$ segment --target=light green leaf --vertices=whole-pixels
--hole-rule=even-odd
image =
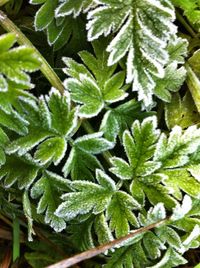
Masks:
[[[175,196],[176,198],[180,200],[182,199],[182,195],[181,191],[183,191],[189,195],[193,197],[198,198],[200,197],[200,183],[193,177],[191,175],[187,170],[183,169],[179,168],[181,169],[168,170],[163,173],[168,176],[164,181],[164,183],[169,190],[171,194]]]
[[[194,153],[196,151],[200,144],[200,130],[196,128],[198,127],[196,126],[192,126],[187,129],[183,132],[180,126],[175,126],[170,133],[168,139],[164,133],[160,136],[154,156],[154,160],[157,161],[161,161],[162,163],[162,167],[165,168],[172,168],[184,166],[185,164],[189,163],[190,159],[190,155]]]
[[[176,93],[172,95],[172,98],[170,103],[165,104],[165,120],[168,127],[168,129],[172,129],[175,125],[180,125],[183,129],[188,127],[192,125],[198,124],[200,121],[200,116],[197,110],[193,100],[189,92],[187,92],[183,98],[182,100],[180,96],[177,92]]]
[[[11,33],[7,34],[5,34],[0,36],[0,73],[4,75],[7,79],[12,81],[18,84],[20,84],[29,88],[33,87],[32,86],[29,75],[25,73],[28,72],[32,72],[38,69],[40,65],[40,62],[36,56],[33,48],[23,46],[10,49],[12,47],[16,40],[15,35]],[[7,84],[5,80],[1,74],[1,91],[6,91],[7,89]]]
[[[140,206],[138,202],[130,195],[122,191],[119,191],[114,194],[110,203],[107,209],[107,219],[110,220],[109,227],[111,231],[115,231],[115,234],[117,238],[124,236],[128,234],[130,230],[130,225],[135,227],[139,227],[139,224],[137,218],[131,210],[140,208]]]

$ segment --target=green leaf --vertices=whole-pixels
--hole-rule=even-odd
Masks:
[[[41,144],[39,145],[37,150],[34,156],[36,161],[37,161],[41,164],[44,165],[49,162],[53,162],[56,165],[58,165],[63,158],[65,154],[67,147],[66,140],[60,137],[53,137],[55,138],[50,138],[46,140]]]
[[[23,195],[23,210],[25,215],[28,222],[28,241],[33,241],[32,235],[36,235],[35,234],[33,227],[33,218],[31,208],[31,203],[29,198],[28,193],[26,190]]]
[[[10,188],[17,180],[18,184],[18,188],[21,189],[28,189],[33,182],[36,178],[40,167],[35,162],[30,155],[27,155],[22,158],[22,157],[11,156],[7,156],[6,161],[6,163],[1,167],[0,172],[0,179],[4,178],[4,185],[6,188]]]
[[[9,140],[9,139],[5,132],[0,128],[0,166],[4,164],[6,161],[6,157],[4,151],[5,146],[6,144]]]
[[[186,262],[188,261],[184,258],[178,253],[173,249],[171,248],[169,248],[166,252],[165,254],[160,261],[156,264],[152,266],[148,266],[148,268],[165,268],[178,267],[180,265],[188,263]]]
[[[179,168],[181,169],[168,170],[163,173],[168,176],[164,181],[164,183],[169,190],[170,190],[171,194],[175,196],[176,198],[180,200],[182,199],[182,195],[181,191],[183,191],[189,195],[193,197],[199,198],[200,196],[200,182],[199,182],[193,177],[191,175],[187,170],[183,169]]]
[[[155,149],[155,145],[157,141],[160,134],[160,131],[156,129],[157,125],[156,119],[157,118],[153,117],[146,118],[140,125],[139,121],[135,121],[132,126],[132,134],[126,130],[123,135],[123,144],[126,154],[128,158],[129,164],[128,164],[123,160],[118,159],[120,158],[112,158],[111,160],[114,166],[110,170],[115,174],[121,179],[130,179],[136,176],[146,176],[151,174],[160,167],[160,163],[148,160],[151,159],[154,153]]]
[[[157,80],[156,86],[154,90],[154,93],[157,97],[166,102],[170,102],[171,100],[171,93],[169,92],[176,92],[179,90],[183,83],[186,77],[186,71],[184,67],[178,68],[177,67],[177,63],[175,62],[173,62],[165,68],[165,74],[164,78],[160,79]]]
[[[89,211],[96,215],[104,211],[107,207],[109,203],[116,188],[113,180],[100,170],[97,170],[96,177],[99,184],[92,183],[87,181],[76,181],[71,183],[71,187],[74,192],[67,193],[62,196],[62,198],[64,201],[57,209],[55,214],[59,217],[63,218],[68,221],[71,220],[77,216],[87,214]]]
[[[93,171],[98,168],[103,168],[98,160],[94,155],[99,154],[112,148],[113,148],[114,144],[114,143],[108,141],[102,137],[103,133],[99,132],[97,133],[85,135],[76,139],[73,143],[73,147],[65,164],[63,168],[63,170],[65,177],[70,173],[73,180],[92,180],[93,178]]]
[[[74,142],[74,146],[78,147],[81,150],[87,153],[94,154],[98,154],[113,148],[114,144],[115,143],[110,142],[103,138],[102,139],[102,134],[104,133],[99,132],[97,133],[85,135],[81,137],[76,139]]]
[[[164,67],[168,60],[168,54],[165,49],[170,38],[176,31],[172,23],[174,19],[174,12],[173,7],[169,2],[164,0],[160,1],[152,2],[141,1],[136,4],[135,1],[131,0],[127,3],[123,2],[115,1],[110,2],[102,0],[98,2],[97,7],[88,13],[88,19],[89,21],[87,25],[89,41],[96,39],[103,34],[106,36],[112,32],[116,35],[107,48],[110,53],[108,61],[109,66],[114,64],[117,62],[127,54],[127,83],[133,82],[133,90],[138,92],[138,99],[143,101],[146,107],[152,106],[153,102],[152,97],[155,84],[154,75],[161,78],[164,76]]]
[[[72,100],[78,103],[82,104],[80,111],[80,116],[89,118],[95,116],[106,106],[112,103],[122,100],[127,97],[128,94],[124,92],[124,87],[123,87],[125,76],[124,70],[113,75],[114,70],[116,69],[116,65],[112,67],[107,67],[107,62],[108,54],[103,50],[105,46],[105,41],[103,41],[101,45],[100,42],[94,42],[93,45],[95,56],[88,52],[87,51],[83,51],[79,53],[82,60],[85,65],[76,63],[76,62],[70,59],[66,58],[63,59],[68,68],[63,69],[66,74],[72,77],[65,80],[64,85],[71,93]]]
[[[179,252],[183,249],[182,242],[180,237],[176,231],[170,227],[166,226],[162,226],[164,227],[157,228],[156,231],[157,236],[159,237],[164,244],[166,243],[173,248]]]
[[[112,268],[137,267],[135,268],[144,267],[148,267],[146,266],[150,263],[148,260],[141,244],[141,242],[139,242],[127,247],[123,247],[115,250],[115,252],[111,254],[111,256],[108,260],[106,264],[103,266],[106,268]]]
[[[184,39],[175,35],[171,38],[169,43],[167,47],[167,49],[169,53],[170,58],[169,59],[169,64],[174,63],[182,64],[186,61],[183,59],[187,56],[188,52],[188,43],[187,39]]]
[[[159,236],[157,236],[152,232],[146,232],[143,237],[143,241],[144,247],[147,253],[147,256],[151,259],[156,259],[160,257],[161,255],[161,250],[166,249],[163,242],[161,241]]]
[[[153,115],[153,112],[147,113],[149,112],[141,112],[141,107],[140,103],[133,99],[132,100],[125,102],[117,107],[111,109],[105,113],[100,126],[100,131],[103,131],[106,138],[111,141],[114,141],[119,134],[120,139],[122,139],[123,132],[128,128],[130,128],[134,121],[134,120],[138,119],[142,119],[148,116]]]
[[[140,208],[140,206],[136,200],[133,197],[126,193],[122,191],[119,191],[114,194],[110,203],[107,209],[107,219],[110,220],[109,226],[112,231],[115,231],[115,234],[117,238],[124,236],[128,234],[130,230],[130,225],[135,227],[139,227],[139,224],[137,219],[132,210]]]
[[[94,241],[92,234],[92,229],[94,222],[93,218],[91,216],[90,218],[86,220],[76,224],[69,225],[68,229],[70,234],[70,241],[73,241],[73,245],[75,245],[75,249],[76,248],[82,251],[89,249],[94,247]],[[81,233],[82,235],[79,234]]]
[[[72,180],[93,180],[94,178],[94,171],[98,168],[103,168],[99,161],[98,160],[95,156],[89,153],[87,153],[74,146],[70,152],[69,156],[62,170],[64,172],[64,176],[67,177],[69,173],[71,176]]]
[[[47,171],[42,175],[42,176],[33,186],[31,190],[31,197],[35,199],[40,197],[40,200],[37,207],[37,212],[38,214],[45,213],[45,223],[50,225],[56,232],[59,232],[66,228],[66,224],[64,220],[61,218],[57,217],[54,213],[59,204],[60,200],[59,197],[63,192],[68,190],[68,181],[57,175],[51,172]]]
[[[90,78],[85,75],[80,75],[80,83],[78,80],[71,78],[67,79],[64,84],[66,88],[67,89],[71,92],[71,96],[72,100],[78,103],[83,104],[80,109],[79,114],[82,117],[90,118],[95,116],[102,110],[104,105],[101,96],[100,90],[97,84]]]
[[[7,84],[5,80],[5,77],[9,80],[27,87],[31,89],[32,85],[30,82],[30,78],[28,74],[25,73],[28,72],[32,72],[36,70],[40,67],[40,62],[36,56],[33,48],[23,46],[14,48],[11,49],[16,40],[15,35],[11,33],[7,34],[5,34],[0,36],[0,73],[4,75],[5,76],[4,78],[1,74],[1,91],[6,91],[7,89]]]
[[[200,117],[193,100],[190,93],[188,91],[183,98],[182,100],[180,96],[177,92],[176,93],[172,95],[172,98],[170,103],[165,104],[165,119],[168,129],[172,129],[175,125],[180,125],[183,129],[196,124],[200,122]]]
[[[9,81],[7,81],[7,86],[6,91],[1,91],[0,89],[0,108],[4,111],[9,114],[10,113],[14,110],[19,113],[20,113],[21,110],[20,101],[21,96],[22,98],[35,99],[35,97],[30,93],[24,90],[26,88],[21,85],[17,85],[16,83]]]
[[[66,0],[57,8],[55,13],[56,17],[62,17],[67,16],[73,14],[75,18],[76,17],[79,16],[80,12],[88,10],[90,7],[91,5],[92,7],[93,0]]]
[[[188,20],[192,23],[194,24],[198,24],[199,26],[200,13],[199,9],[200,5],[198,1],[194,0],[186,1],[188,0],[174,0],[172,1],[174,5],[180,8],[184,11],[184,15],[187,16]]]
[[[36,30],[43,30],[50,24],[54,17],[54,11],[57,5],[58,0],[44,0],[46,1],[42,1],[42,3],[44,3],[41,8],[40,8],[36,14],[35,19],[35,26]],[[41,3],[41,1],[38,3],[36,1],[36,4],[39,4]]]
[[[95,218],[94,226],[95,232],[98,238],[98,242],[101,244],[104,244],[109,242],[113,240],[113,236],[111,231],[108,225],[107,220],[103,213],[98,215]]]
[[[183,132],[180,126],[175,126],[170,133],[169,137],[167,138],[165,134],[162,134],[159,139],[154,157],[155,162],[156,161],[161,161],[162,163],[162,167],[165,168],[172,168],[184,166],[185,164],[189,163],[190,159],[190,155],[194,153],[196,151],[200,144],[200,130],[196,128],[198,127],[196,126],[192,126],[187,129]]]
[[[10,143],[6,149],[7,154],[12,154],[18,152],[19,155],[23,155],[34,148],[39,144],[35,153],[35,159],[42,164],[49,164],[53,161],[56,166],[62,160],[65,154],[67,147],[67,143],[68,139],[74,132],[77,125],[77,115],[79,109],[75,108],[71,110],[69,97],[67,94],[61,95],[58,91],[53,89],[45,99],[42,95],[38,102],[25,98],[21,99],[25,117],[29,123],[28,131],[29,131],[27,135],[19,138]]]

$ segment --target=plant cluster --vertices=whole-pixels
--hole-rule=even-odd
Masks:
[[[50,241],[64,250],[67,256],[96,247],[127,235],[142,227],[153,227],[119,243],[97,258],[85,262],[86,267],[125,268],[171,268],[186,264],[187,260],[183,255],[190,249],[194,249],[200,247],[200,130],[198,126],[200,121],[200,79],[199,25],[200,18],[199,1],[194,0],[39,0],[21,1],[1,1],[0,22],[1,27],[0,49],[0,214],[12,220],[23,228],[27,228],[29,252],[24,255],[31,267],[43,267],[61,259],[63,255],[52,258],[52,249],[37,240],[37,228],[42,228]],[[16,252],[14,258],[20,257]]]

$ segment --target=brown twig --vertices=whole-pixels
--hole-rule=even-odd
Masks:
[[[69,258],[63,260],[55,264],[51,265],[45,268],[66,268],[76,264],[87,259],[89,259],[115,247],[133,237],[148,230],[152,229],[166,222],[169,218],[167,216],[167,218],[147,226],[143,227],[139,229],[135,230],[129,234],[118,239],[116,239],[110,242],[88,250],[79,254],[77,254]]]

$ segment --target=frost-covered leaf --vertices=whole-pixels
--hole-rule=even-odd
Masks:
[[[155,75],[161,78],[164,76],[164,67],[168,60],[169,56],[166,50],[167,44],[172,34],[176,33],[176,28],[172,23],[174,19],[174,9],[170,2],[166,0],[158,1],[140,1],[136,3],[132,0],[128,1],[127,3],[118,1],[106,1],[100,0],[97,7],[88,13],[88,19],[89,21],[87,25],[89,41],[96,39],[103,34],[106,36],[112,32],[116,33],[114,38],[106,49],[110,53],[108,61],[108,65],[114,64],[117,62],[127,54],[127,83],[133,82],[133,90],[138,92],[138,98],[143,101],[146,107],[152,106],[153,100],[152,101],[153,90],[155,86],[154,75]]]
[[[174,35],[170,40],[169,45],[168,43],[167,49],[169,53],[169,60],[168,64],[175,63],[175,62],[179,64],[183,64],[185,62],[184,59],[187,56],[188,52],[188,42],[187,40],[177,36],[178,35]]]
[[[29,75],[25,72],[32,72],[38,69],[40,65],[40,62],[36,56],[33,48],[23,46],[12,48],[12,47],[16,41],[15,35],[11,33],[0,36],[0,73],[2,74],[0,77],[0,91],[7,91],[8,85],[5,78],[28,88],[31,88],[32,86]]]
[[[148,232],[144,234],[143,239],[144,249],[146,250],[148,258],[153,260],[159,258],[161,255],[161,250],[165,249],[164,243],[161,240],[159,236],[157,236],[152,232]]]
[[[179,167],[183,166],[190,161],[190,155],[194,153],[196,151],[200,144],[200,130],[196,128],[198,127],[196,126],[192,126],[187,129],[183,132],[180,126],[175,126],[170,133],[169,137],[167,139],[167,137],[164,133],[160,136],[154,156],[154,160],[157,161],[161,161],[162,163],[162,167],[165,168],[172,168]]]
[[[84,29],[83,20],[79,17],[75,19],[72,15],[72,13],[78,11],[77,9],[80,5],[80,1],[76,1],[76,8],[74,5],[74,0],[73,3],[74,10],[72,7],[70,14],[63,17],[59,17],[62,13],[63,8],[63,4],[65,4],[68,2],[62,3],[58,2],[58,0],[53,0],[35,1],[31,0],[30,3],[33,4],[42,4],[42,5],[37,12],[35,18],[34,24],[37,31],[46,30],[47,34],[47,38],[49,45],[54,45],[54,50],[58,50],[69,42],[73,44],[77,42],[83,41],[83,37],[85,37],[85,33]],[[86,9],[85,3],[83,6],[81,2],[81,8]],[[73,1],[69,0],[69,5]],[[90,0],[82,0],[87,2]]]
[[[49,162],[53,162],[57,166],[64,156],[67,148],[67,145],[65,139],[61,137],[53,137],[55,138],[50,138],[44,141],[43,143],[39,145],[37,150],[35,154],[35,160],[44,165],[45,164]]]
[[[181,200],[182,198],[182,192],[180,191],[183,191],[189,195],[194,197],[199,198],[200,196],[200,182],[197,181],[187,170],[183,169],[175,169],[173,170],[168,170],[163,173],[168,176],[164,181],[164,183],[169,190],[171,194],[175,196],[177,199]]]
[[[43,1],[30,1],[31,3],[36,4],[43,4],[37,12],[35,18],[35,26],[36,30],[43,30],[51,23],[54,18],[54,13],[55,9],[57,6],[58,1],[56,0],[45,0]]]
[[[98,242],[101,244],[104,244],[109,242],[114,239],[111,231],[108,225],[107,220],[103,213],[101,214],[100,214],[95,217],[94,228],[96,234],[98,238]]]
[[[198,124],[200,121],[200,117],[190,93],[188,91],[183,98],[182,100],[180,96],[178,93],[172,94],[172,98],[170,103],[165,104],[165,119],[168,129],[172,129],[175,125],[180,125],[183,129],[188,127],[192,125]]]
[[[23,118],[19,113],[14,110],[8,113],[9,112],[3,111],[0,107],[0,125],[21,135],[27,134],[28,130],[28,121]]]
[[[59,217],[63,218],[68,221],[71,220],[77,216],[86,214],[91,211],[94,214],[98,214],[104,211],[107,207],[109,203],[116,188],[114,181],[110,178],[103,172],[101,170],[97,170],[96,177],[99,184],[91,182],[85,181],[75,181],[70,184],[71,189],[72,188],[73,192],[67,193],[62,196],[63,202],[59,206],[56,211],[55,215]]]
[[[173,213],[171,217],[171,219],[175,221],[176,220],[182,219],[191,209],[192,207],[192,201],[190,197],[186,195],[184,197],[181,206],[180,204],[176,204],[178,205],[173,209]]]
[[[114,250],[116,251],[109,255],[111,255],[107,262],[104,266],[106,268],[112,268],[137,267],[147,267],[148,264],[150,264],[150,261],[147,259],[146,254],[141,243],[142,242],[138,242],[128,247],[125,246],[121,248]]]
[[[31,99],[35,99],[35,98],[32,94],[25,90],[24,89],[26,88],[21,85],[17,85],[16,83],[9,81],[7,81],[7,90],[5,91],[1,91],[0,89],[0,108],[7,113],[9,113],[13,112],[13,110],[20,112],[21,107],[20,106],[20,97]]]
[[[132,210],[140,208],[140,206],[136,200],[130,195],[122,191],[119,191],[114,194],[110,203],[107,209],[107,217],[109,221],[110,219],[109,225],[110,229],[115,232],[116,237],[118,238],[124,236],[128,234],[130,230],[130,225],[135,227],[139,227],[139,224],[137,219]]]
[[[164,78],[160,79],[158,79],[154,90],[154,93],[157,97],[166,102],[170,102],[171,100],[171,92],[177,92],[180,88],[184,81],[186,77],[186,71],[184,67],[178,68],[176,62],[173,62],[166,67],[165,72]]]
[[[148,266],[147,268],[165,268],[178,267],[179,265],[186,264],[187,262],[187,260],[181,256],[182,255],[178,253],[172,248],[168,248],[168,249],[160,261],[156,264],[152,266]]]
[[[79,148],[73,147],[65,164],[62,170],[64,172],[64,176],[67,177],[69,173],[71,176],[72,180],[80,180],[78,179],[85,180],[93,180],[94,178],[94,171],[98,168],[102,168],[102,167],[96,156],[92,155],[81,150]]]
[[[28,189],[33,182],[36,178],[39,170],[40,169],[39,165],[37,165],[30,155],[27,155],[23,157],[9,156],[6,157],[6,163],[1,167],[0,172],[0,179],[4,178],[4,186],[7,188],[11,187],[16,181],[18,184],[19,189]]]
[[[64,83],[66,89],[70,91],[73,102],[74,101],[83,105],[80,107],[79,115],[82,117],[90,118],[95,116],[103,109],[104,105],[99,86],[95,83],[95,81],[85,75],[80,75],[80,81],[77,80],[72,78],[67,79]]]
[[[60,197],[62,193],[68,190],[68,181],[59,176],[51,172],[45,171],[47,172],[44,172],[41,178],[35,183],[31,189],[31,197],[35,199],[41,198],[40,199],[37,208],[37,212],[38,214],[45,213],[45,223],[49,224],[56,232],[59,232],[66,228],[66,224],[64,220],[61,218],[57,217],[54,213],[60,202]]]
[[[64,0],[58,7],[55,12],[56,17],[62,17],[67,16],[73,14],[74,17],[80,16],[79,15],[81,11],[83,12],[86,11],[92,6],[93,0]]]
[[[103,131],[106,138],[111,141],[114,141],[119,134],[120,139],[122,139],[123,133],[127,128],[130,128],[134,121],[134,120],[138,119],[142,119],[151,115],[153,115],[153,112],[141,112],[141,107],[140,103],[133,99],[131,100],[119,105],[118,107],[111,109],[105,113],[100,126],[100,131]]]
[[[99,132],[97,133],[85,135],[81,137],[76,139],[74,142],[74,146],[78,147],[81,150],[87,153],[94,154],[98,154],[102,152],[106,151],[113,148],[114,144],[114,143],[108,141],[102,137],[103,132]]]
[[[86,220],[79,223],[70,225],[69,224],[68,229],[70,236],[70,240],[73,241],[73,246],[74,244],[76,248],[82,251],[89,249],[94,247],[94,240],[92,234],[92,229],[94,222],[94,220],[91,216],[88,220],[87,218]],[[81,236],[80,234],[81,232]]]
[[[35,233],[33,227],[33,219],[31,207],[31,204],[28,193],[27,191],[24,191],[23,198],[23,208],[24,214],[27,220],[28,224],[28,241],[33,241],[33,240],[32,236],[36,234]]]
[[[127,97],[128,94],[124,91],[123,84],[124,84],[125,74],[123,70],[115,74],[112,73],[116,70],[116,65],[111,67],[107,66],[107,62],[108,54],[104,51],[105,41],[103,41],[101,45],[100,42],[94,42],[93,45],[95,56],[87,51],[83,51],[79,53],[82,60],[85,65],[76,63],[75,61],[68,58],[63,59],[68,68],[63,69],[66,74],[73,78],[67,78],[64,83],[65,86],[71,93],[72,100],[78,103],[82,104],[79,114],[83,117],[92,117],[97,115],[105,106],[118,101],[122,100]]]
[[[28,134],[15,140],[9,144],[6,150],[9,155],[13,153],[18,152],[19,155],[23,155],[32,149],[39,144],[40,144],[35,153],[35,159],[43,164],[49,164],[53,161],[56,166],[63,158],[67,147],[67,139],[73,134],[75,129],[77,125],[77,116],[78,110],[77,108],[71,109],[70,106],[70,100],[68,94],[61,95],[57,90],[53,89],[46,98],[40,97],[38,102],[25,98],[21,98],[24,116],[29,123],[28,130]]]
[[[73,180],[92,180],[93,178],[93,172],[98,168],[102,168],[102,167],[95,155],[99,154],[112,148],[113,148],[114,144],[115,143],[110,142],[102,137],[103,133],[99,132],[100,133],[97,133],[85,135],[76,139],[73,144],[73,147],[65,164],[63,168],[63,170],[65,177],[70,173]]]
[[[132,135],[127,129],[123,135],[123,144],[129,163],[127,163],[123,160],[115,157],[111,159],[113,166],[110,170],[120,178],[123,179],[130,179],[136,176],[146,176],[151,174],[160,167],[160,162],[156,162],[150,161],[154,153],[155,149],[155,145],[161,132],[157,128],[157,123],[155,117],[150,117],[145,119],[141,123],[137,120],[133,123],[132,128]]]
[[[176,250],[181,253],[181,252],[183,248],[182,242],[180,237],[176,231],[172,228],[168,226],[162,226],[156,229],[156,234],[161,240],[164,244],[166,243],[170,246]]]

